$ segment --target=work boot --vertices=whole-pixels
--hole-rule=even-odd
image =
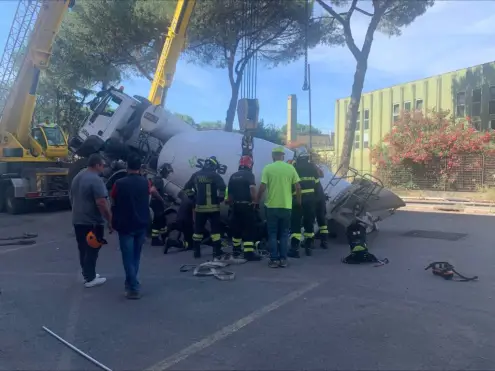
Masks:
[[[250,251],[251,252],[244,252],[244,259],[248,261],[261,261],[261,256],[254,252]]]
[[[322,237],[320,241],[320,246],[321,248],[326,250],[327,248],[328,250],[328,242],[326,237]]]
[[[213,257],[215,261],[221,260],[222,256],[223,256],[223,252],[220,245],[220,241],[216,242],[215,242],[213,246]]]
[[[291,241],[291,246],[288,252],[288,257],[293,258],[300,258],[299,249],[300,242],[298,239],[294,238],[292,238]]]
[[[151,244],[151,246],[163,246],[164,244],[160,238],[158,237],[152,237]]]
[[[241,246],[237,247],[237,246],[233,248],[233,257],[237,259],[238,258],[240,258],[242,254],[242,251],[240,247]]]
[[[193,246],[194,254],[194,258],[198,259],[201,258],[201,246],[199,241],[194,241]]]
[[[304,240],[304,244],[305,254],[307,256],[311,256],[312,254],[312,246],[313,240],[309,238],[307,238]]]

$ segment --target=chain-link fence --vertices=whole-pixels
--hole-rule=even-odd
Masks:
[[[495,156],[473,155],[466,155],[461,157],[457,166],[449,169],[446,160],[437,160],[425,165],[421,164],[401,165],[395,165],[377,170],[375,175],[381,179],[387,187],[395,189],[461,192],[470,192],[483,190],[483,189],[495,187]]]

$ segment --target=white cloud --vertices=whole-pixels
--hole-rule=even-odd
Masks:
[[[370,69],[396,77],[404,76],[417,78],[424,77],[483,63],[495,60],[495,45],[493,41],[493,25],[495,21],[495,2],[471,0],[467,1],[439,1],[421,17],[408,27],[404,29],[400,37],[390,37],[376,32],[368,64]],[[355,60],[347,47],[341,48],[332,48],[321,46],[311,51],[311,61],[327,69],[331,72],[339,72],[347,74],[355,68]],[[360,14],[354,14],[352,28],[354,37],[358,46],[362,45],[369,18]]]

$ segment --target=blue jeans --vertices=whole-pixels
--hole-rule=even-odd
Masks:
[[[119,243],[126,277],[125,282],[125,289],[128,291],[138,292],[140,288],[140,284],[137,278],[140,262],[142,247],[145,241],[146,235],[146,230],[142,230],[126,234],[119,233]]]
[[[291,209],[273,208],[266,208],[266,215],[268,235],[268,243],[270,251],[270,259],[273,260],[287,259],[287,255],[291,214]]]

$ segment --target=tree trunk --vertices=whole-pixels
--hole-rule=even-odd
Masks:
[[[236,114],[237,104],[239,93],[239,89],[240,85],[237,81],[232,87],[231,99],[230,100],[228,109],[226,113],[226,117],[224,130],[228,132],[232,132],[233,131],[233,127]]]
[[[348,172],[353,148],[356,128],[357,113],[358,113],[367,67],[367,55],[366,57],[357,61],[356,69],[352,88],[350,104],[349,104],[346,117],[345,131],[343,145],[341,153],[340,167],[339,176],[346,176]]]

